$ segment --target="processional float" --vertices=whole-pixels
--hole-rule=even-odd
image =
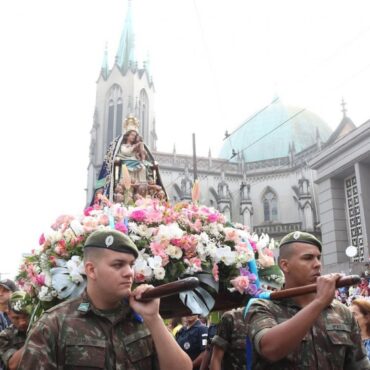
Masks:
[[[148,283],[156,287],[142,295],[142,299],[161,297],[160,313],[166,318],[194,313],[206,315],[210,312],[245,306],[252,297],[277,298],[315,291],[313,286],[278,291],[270,292],[268,288],[280,289],[283,284],[283,276],[273,257],[274,241],[265,234],[259,235],[249,233],[246,225],[230,222],[217,209],[200,204],[200,185],[196,181],[191,192],[192,202],[170,203],[161,179],[159,167],[150,151],[140,139],[137,119],[129,116],[124,122],[122,135],[113,140],[108,149],[97,180],[93,198],[81,215],[62,215],[40,236],[39,245],[29,256],[25,257],[17,277],[18,284],[28,293],[30,302],[35,306],[31,322],[37,319],[43,311],[64,300],[78,296],[86,287],[83,262],[83,245],[89,234],[97,229],[108,228],[119,230],[129,236],[139,248],[139,256],[134,264],[135,284]],[[357,276],[340,279],[339,284],[349,285],[357,283]]]

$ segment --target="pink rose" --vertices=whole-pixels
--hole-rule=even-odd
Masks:
[[[138,210],[133,210],[130,215],[130,216],[134,221],[139,222],[144,222],[146,218],[146,214],[145,210],[141,209],[136,209]]]
[[[157,242],[153,242],[150,244],[150,248],[154,256],[158,255],[159,256],[164,256],[165,254],[164,248],[162,244]]]
[[[42,274],[38,274],[40,275],[36,275],[35,279],[35,283],[40,286],[46,285],[45,284],[45,276]]]
[[[194,267],[199,271],[203,270],[202,269],[201,264],[201,260],[199,258],[195,257],[191,258],[190,258],[189,262],[190,262],[193,267]]]
[[[46,239],[45,238],[44,234],[42,233],[39,239],[39,245],[43,245],[44,244]]]
[[[207,218],[208,222],[212,223],[217,222],[218,218],[218,215],[214,213],[213,214],[209,214]]]
[[[249,286],[249,280],[247,276],[239,276],[232,280],[231,279],[231,283],[235,289],[239,291],[239,293],[243,294],[248,288]]]
[[[127,234],[128,230],[126,226],[123,222],[120,222],[115,224],[115,229],[122,232],[123,233]]]

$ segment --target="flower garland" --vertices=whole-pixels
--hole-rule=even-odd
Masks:
[[[110,203],[105,197],[101,197],[99,204],[89,207],[78,217],[63,215],[58,218],[48,231],[42,234],[39,241],[39,248],[25,258],[16,279],[19,285],[33,298],[34,302],[46,308],[66,299],[79,295],[86,286],[83,263],[83,245],[89,234],[97,229],[113,228],[129,235],[139,248],[139,256],[134,265],[135,283],[147,282],[154,285],[158,285],[201,272],[212,274],[213,278],[228,288],[233,288],[242,293],[253,294],[258,288],[256,272],[248,270],[248,263],[261,256],[258,266],[263,268],[274,264],[271,250],[274,246],[274,241],[269,239],[267,235],[250,235],[245,225],[229,223],[222,214],[213,208],[195,204],[182,202],[174,205],[154,199],[140,199],[132,206]]]

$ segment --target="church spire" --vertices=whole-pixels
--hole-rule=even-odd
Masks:
[[[126,17],[121,35],[120,41],[116,56],[116,64],[124,71],[128,69],[130,65],[135,63],[134,42],[134,35],[132,17],[132,0],[128,0],[128,8]]]

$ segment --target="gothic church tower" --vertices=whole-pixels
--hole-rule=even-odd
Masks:
[[[148,62],[144,61],[140,69],[135,56],[135,44],[132,17],[132,1],[129,0],[127,13],[115,59],[114,65],[110,68],[109,64],[107,47],[105,51],[101,71],[97,83],[95,108],[91,136],[88,171],[87,202],[91,200],[98,174],[103,162],[105,153],[111,141],[122,133],[122,124],[128,115],[133,115],[139,119],[140,125],[140,133],[144,141],[151,150],[156,150],[156,137],[154,107],[154,86],[150,75]]]

